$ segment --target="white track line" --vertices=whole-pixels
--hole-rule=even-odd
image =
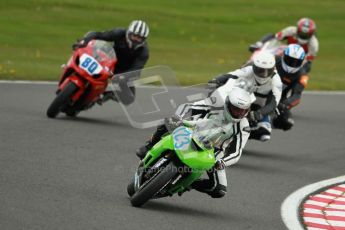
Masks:
[[[303,94],[310,95],[345,95],[345,91],[313,91],[307,90],[303,92]]]
[[[299,207],[304,198],[310,194],[322,188],[330,186],[330,185],[340,183],[345,181],[345,175],[338,177],[322,181],[302,187],[291,194],[285,199],[281,206],[281,214],[283,221],[289,230],[304,230],[304,228],[300,222],[299,219]]]
[[[43,85],[56,85],[59,83],[56,81],[35,81],[19,80],[0,80],[0,83],[3,84],[26,84]]]
[[[38,81],[20,80],[0,80],[0,84],[29,84],[48,85],[57,85],[58,82],[56,81]],[[304,94],[309,95],[345,95],[345,91],[308,91],[308,90],[304,92]]]

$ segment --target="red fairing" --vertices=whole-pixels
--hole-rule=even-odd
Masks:
[[[308,54],[308,44],[302,44],[302,45],[298,43],[298,41],[295,37],[291,36],[288,36],[287,39],[287,41],[289,45],[292,44],[298,44],[302,46],[306,54],[307,52]]]
[[[62,76],[59,83],[59,90],[62,90],[70,81],[77,85],[78,89],[72,97],[72,101],[76,102],[86,91],[88,88],[86,97],[82,100],[84,100],[83,104],[87,105],[91,103],[96,101],[106,88],[108,83],[108,80],[114,70],[117,61],[116,56],[109,55],[101,50],[97,49],[97,40],[91,40],[86,47],[75,50],[72,55],[64,69]]]

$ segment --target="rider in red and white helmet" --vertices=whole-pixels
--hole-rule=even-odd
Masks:
[[[279,40],[286,40],[288,44],[298,44],[302,46],[306,54],[306,62],[303,66],[304,73],[309,73],[311,69],[311,64],[314,59],[317,55],[319,48],[319,44],[318,40],[316,36],[316,24],[312,19],[308,18],[302,18],[298,21],[296,26],[289,26],[280,31],[275,34],[269,34],[265,36],[259,41],[249,46],[249,50],[254,51],[257,49],[261,48],[264,43],[270,40],[275,38]]]
[[[316,27],[315,22],[311,19],[305,18],[303,18],[299,20],[297,24],[297,40],[300,45],[307,44],[316,31]]]

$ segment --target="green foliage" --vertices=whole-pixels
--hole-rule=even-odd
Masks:
[[[147,66],[162,65],[167,65],[171,66],[182,83],[187,84],[204,82],[216,75],[238,68],[249,56],[247,49],[248,45],[258,39],[267,32],[275,32],[286,26],[295,24],[299,18],[306,16],[313,18],[317,23],[320,46],[319,56],[314,62],[313,69],[311,74],[310,89],[345,89],[345,77],[342,69],[342,57],[345,52],[345,47],[342,42],[345,32],[345,18],[344,14],[345,0],[307,0],[303,1],[295,0],[286,1],[266,0],[190,0],[186,1],[178,0],[163,1],[153,0],[133,0],[129,1],[121,0],[100,0],[96,1],[86,0],[27,0],[23,1],[15,0],[1,0],[0,5],[0,79],[20,79],[57,80],[61,72],[60,65],[66,62],[71,53],[71,46],[77,38],[81,37],[88,31],[99,31],[119,27],[126,27],[132,19],[144,19],[149,25],[151,30],[149,39],[150,53],[150,59]]]

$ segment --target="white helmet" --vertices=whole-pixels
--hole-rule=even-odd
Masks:
[[[246,116],[248,112],[251,105],[251,97],[249,92],[241,88],[235,87],[233,88],[232,88],[230,92],[226,98],[224,106],[224,115],[227,120],[233,122],[239,122],[242,118]]]
[[[305,52],[303,48],[300,45],[296,44],[290,44],[289,46],[285,48],[282,58],[282,66],[284,70],[285,71],[289,73],[296,73],[302,66],[305,56]]]
[[[274,72],[275,64],[275,56],[270,53],[266,51],[261,51],[253,57],[253,70],[255,77],[256,82],[261,85],[261,84],[265,84],[272,76]]]
[[[144,45],[149,34],[149,28],[145,22],[140,20],[134,20],[136,21],[132,21],[129,26],[126,33],[126,39],[128,44],[130,48],[136,49]]]

